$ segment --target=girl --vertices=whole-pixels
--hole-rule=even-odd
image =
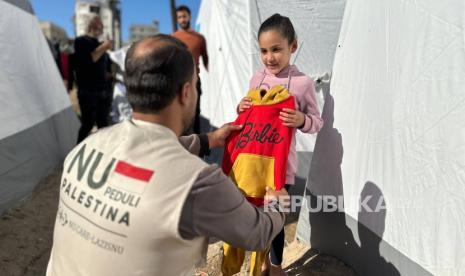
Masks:
[[[264,68],[255,73],[250,82],[250,89],[258,88],[269,89],[277,85],[281,85],[287,88],[294,97],[296,101],[296,110],[284,108],[281,112],[279,117],[285,126],[299,129],[302,133],[316,133],[323,127],[323,122],[317,105],[314,84],[311,78],[299,71],[295,65],[290,65],[290,60],[291,56],[297,49],[297,41],[295,32],[292,24],[289,18],[278,14],[275,14],[263,22],[258,31],[258,39],[262,61]],[[270,250],[269,259],[271,265],[270,268],[266,262],[262,268],[263,273],[269,271],[270,275],[286,275],[281,267],[284,244],[285,239],[284,228],[273,241]],[[297,156],[294,136],[291,146],[287,164],[286,181],[286,190],[294,184],[297,167]],[[246,97],[242,99],[237,108],[238,113],[242,113],[252,105],[250,98]]]

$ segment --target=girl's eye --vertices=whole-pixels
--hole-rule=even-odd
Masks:
[[[276,53],[276,52],[280,52],[282,50],[279,48],[275,48],[271,50]]]
[[[263,49],[261,49],[261,54],[266,54],[267,50]]]

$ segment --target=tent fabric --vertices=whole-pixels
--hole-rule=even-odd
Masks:
[[[291,62],[296,64],[301,71],[316,79],[330,74],[344,9],[345,0],[322,0],[276,1],[254,0],[243,1],[237,0],[204,0],[201,5],[197,23],[200,32],[206,37],[208,53],[213,63],[209,65],[209,73],[202,68],[200,75],[202,83],[201,113],[215,126],[219,126],[227,122],[233,121],[237,115],[235,109],[241,98],[245,96],[248,90],[249,81],[253,74],[262,67],[257,39],[257,32],[262,21],[277,12],[290,18],[296,30],[300,47],[295,55],[291,58]],[[312,152],[316,135],[297,133],[297,151]],[[321,92],[317,96],[321,111],[324,96]]]
[[[0,90],[2,94],[0,101],[2,108],[0,115],[1,126],[0,131],[0,139],[4,138],[31,127],[36,124],[69,107],[70,103],[69,99],[56,65],[51,55],[49,48],[35,16],[11,4],[0,0],[0,54]]]
[[[248,91],[248,82],[253,73],[251,54],[252,53],[249,8],[250,1],[232,0],[204,0],[202,2],[198,17],[199,31],[205,36],[207,43],[207,49],[210,60],[214,61],[209,66],[209,72],[206,72],[201,65],[200,75],[202,87],[201,104],[201,115],[207,118],[211,124],[218,127],[225,123],[234,121],[237,115],[235,109],[237,104],[241,98],[245,96]]]
[[[55,167],[61,163],[67,153],[74,145],[76,141],[78,121],[73,109],[69,108],[62,111],[54,115],[50,118],[30,128],[15,134],[4,139],[0,140],[0,214],[31,193],[31,192],[41,179],[50,173]]]
[[[298,137],[299,161],[299,177],[308,178],[306,193],[311,202],[305,202],[300,215],[297,229],[299,238],[326,253],[335,255],[355,268],[360,275],[465,275],[464,244],[462,237],[465,227],[461,216],[464,212],[465,148],[462,144],[465,139],[465,99],[462,92],[465,81],[465,34],[465,2],[461,0],[433,1],[395,0],[301,1],[223,1],[203,0],[198,22],[201,31],[206,37],[212,62],[209,72],[200,71],[203,88],[202,113],[215,126],[236,118],[234,107],[247,90],[249,77],[260,65],[256,34],[259,24],[267,17],[276,12],[291,17],[298,35],[300,50],[294,55],[295,63],[315,80],[326,125],[314,140]],[[318,196],[338,195],[345,212],[310,212],[310,208]],[[368,212],[361,208],[361,201],[369,197],[368,207],[385,206],[378,212]],[[312,153],[301,158],[303,151]]]
[[[0,100],[0,120],[2,124],[0,131],[0,213],[17,203],[21,199],[28,195],[41,178],[48,174],[52,168],[59,164],[76,142],[79,122],[73,110],[63,82],[35,16],[23,8],[28,6],[30,2],[19,1],[10,3],[0,0],[0,67],[0,92],[2,96]]]
[[[253,32],[253,37],[256,41],[257,32],[261,23],[267,18],[276,13],[286,16],[290,18],[297,34],[298,46],[298,50],[291,60],[300,70],[315,78],[322,76],[331,71],[342,19],[345,4],[345,0],[296,0],[292,1],[281,0],[277,1],[254,1],[251,17],[251,21]],[[254,49],[254,69],[262,67],[260,59],[258,43],[253,43]]]
[[[1,0],[11,4],[16,7],[21,9],[26,12],[32,14],[34,14],[33,9],[29,1],[27,0]]]
[[[462,218],[465,211],[464,185],[465,179],[465,96],[463,92],[465,81],[465,2],[461,0],[432,1],[392,0],[377,1],[363,0],[348,0],[334,63],[330,94],[326,99],[324,115],[327,125],[317,138],[307,189],[310,195],[343,195],[345,215],[325,215],[332,221],[327,223],[327,229],[345,229],[336,226],[347,226],[346,238],[340,242],[347,248],[353,238],[354,248],[364,249],[371,240],[376,253],[387,267],[395,267],[396,273],[407,275],[465,275],[465,261],[463,257],[465,224]],[[371,195],[368,204],[376,204],[379,200],[385,209],[375,213],[364,212],[359,203]],[[355,268],[363,275],[380,275],[387,272],[363,269],[363,263],[372,260],[368,257],[363,260],[352,260]],[[321,214],[310,214],[310,223],[316,227],[324,221]],[[323,232],[312,229],[309,239],[312,244],[320,237],[326,237]],[[336,248],[334,242],[321,245],[325,251]],[[349,250],[344,258],[351,259],[348,254],[357,255]],[[335,225],[338,220],[344,223]]]

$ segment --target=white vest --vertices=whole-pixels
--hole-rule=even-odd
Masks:
[[[206,238],[197,238],[193,240],[185,240],[180,237],[178,229],[182,209],[188,194],[200,171],[208,165],[199,158],[185,150],[174,133],[169,129],[159,125],[140,121],[125,121],[120,124],[100,131],[91,136],[75,148],[67,157],[64,163],[62,180],[60,186],[60,202],[55,226],[52,252],[47,271],[47,276],[93,275],[193,275],[193,269],[196,264],[200,265],[204,261],[207,248]]]

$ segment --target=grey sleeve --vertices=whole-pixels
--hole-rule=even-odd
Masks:
[[[179,141],[183,146],[185,148],[191,153],[200,157],[202,157],[209,154],[210,153],[208,140],[208,136],[205,134],[191,134],[193,135],[185,136],[180,136]]]
[[[224,241],[233,246],[253,251],[266,249],[271,243],[275,236],[280,232],[284,225],[284,214],[276,212],[263,212],[248,202],[236,186],[221,170],[218,166],[212,165],[203,170],[200,174],[189,195],[183,207],[179,227],[180,236],[186,239],[192,239],[199,236],[214,237]]]

